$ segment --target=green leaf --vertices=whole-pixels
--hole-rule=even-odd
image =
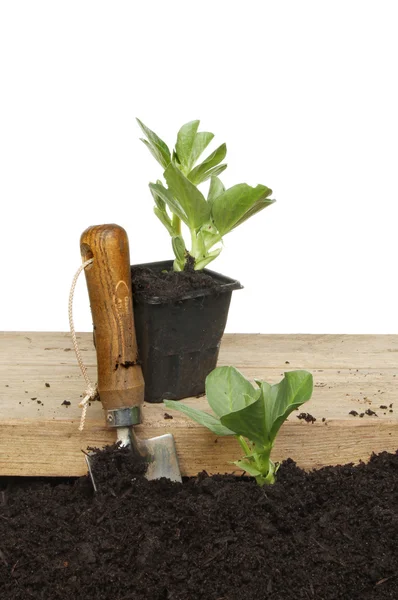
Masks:
[[[232,229],[233,229],[240,225],[245,221],[255,214],[259,212],[268,206],[274,203],[275,201],[276,200],[271,200],[265,199],[267,200],[261,200],[255,203],[243,216],[234,226]]]
[[[249,405],[239,410],[223,415],[220,419],[221,423],[225,426],[232,429],[237,435],[241,435],[256,443],[263,444],[267,443],[266,437],[266,433],[264,430],[264,407],[261,397]]]
[[[147,136],[148,141],[141,139],[151,152],[157,161],[166,169],[171,160],[170,150],[164,141],[159,138],[154,132],[147,127],[137,118],[137,121],[144,134]]]
[[[234,432],[223,426],[217,418],[207,413],[187,406],[178,401],[165,400],[164,403],[166,408],[178,411],[186,415],[195,421],[211,430],[211,431],[217,435],[222,436],[234,435]]]
[[[197,132],[192,149],[190,160],[191,167],[194,165],[205,149],[212,140],[214,138],[214,134],[209,132]]]
[[[198,239],[201,239],[201,244],[206,253],[215,244],[222,241],[221,237],[215,228],[211,223],[205,223],[201,228],[197,235]]]
[[[217,176],[223,172],[227,168],[227,164],[222,164],[217,166],[216,166],[211,169],[204,174],[202,178],[200,183],[204,182],[209,179],[213,176]]]
[[[165,164],[167,167],[167,164],[161,152],[157,146],[151,144],[146,140],[142,138],[140,138],[140,142],[141,140],[146,146],[149,150],[153,156],[162,167],[165,168]]]
[[[156,205],[153,210],[155,214],[166,228],[171,236],[175,235],[175,232],[170,219],[165,211],[161,210]]]
[[[176,258],[173,262],[173,271],[176,272],[180,272],[184,270],[184,265],[181,265],[181,264]]]
[[[172,157],[172,162],[176,163],[175,164],[179,165],[181,164],[179,159],[178,155],[175,150],[173,150]]]
[[[263,202],[265,207],[275,201],[267,198],[273,191],[263,185],[258,185],[254,188],[246,184],[237,184],[215,198],[212,204],[212,214],[215,225],[222,236],[225,235],[241,221],[244,216],[256,203]]]
[[[195,139],[199,125],[200,121],[198,120],[194,120],[183,125],[180,129],[177,135],[176,150],[177,155],[180,162],[184,169],[184,170],[189,171],[191,167],[191,156],[194,145]]]
[[[149,184],[149,187],[153,196],[156,194],[162,200],[166,203],[170,210],[180,218],[184,223],[188,224],[188,217],[180,203],[173,195],[170,190],[164,187],[162,183],[159,180],[156,184],[152,183]]]
[[[261,473],[255,465],[245,460],[238,460],[233,462],[236,466],[250,474],[252,476],[257,477],[257,476],[261,475]]]
[[[259,391],[253,387],[249,381],[236,369],[230,366],[216,368],[207,376],[205,384],[207,400],[213,411],[220,417],[232,411],[235,411],[245,407],[256,399],[259,395]]]
[[[257,444],[264,446],[272,445],[282,424],[293,410],[308,400],[312,396],[313,384],[312,375],[306,371],[292,371],[285,374],[284,379],[278,384],[272,386],[265,382],[261,383],[260,398],[243,408],[220,417],[221,423],[238,434],[246,437]]]
[[[275,483],[275,475],[279,467],[273,464],[271,460],[267,471],[262,472],[256,467],[254,463],[251,463],[245,460],[238,460],[233,463],[241,469],[245,471],[250,475],[256,478],[257,483],[260,487],[266,484],[271,484]]]
[[[172,247],[178,263],[183,267],[185,262],[185,258],[186,250],[183,238],[179,235],[174,235],[172,239]]]
[[[271,438],[275,438],[281,426],[285,420],[293,411],[311,398],[313,390],[313,377],[309,372],[302,370],[286,372],[284,379],[278,384],[271,387],[276,388],[276,395],[274,404],[273,423],[271,431]],[[275,390],[272,394],[275,395]]]
[[[195,270],[201,270],[205,268],[210,262],[217,258],[220,253],[222,249],[223,248],[218,248],[213,251],[209,252],[204,258],[196,260],[195,265]]]
[[[151,187],[151,184],[149,184],[150,190],[153,197],[156,205],[159,209],[159,210],[164,211],[166,206],[166,204],[162,197]],[[157,180],[156,184],[157,186],[161,186],[163,185],[160,180]]]
[[[208,203],[211,205],[217,197],[221,195],[225,190],[225,187],[221,181],[217,176],[213,175],[212,175],[210,179],[210,185],[207,198]]]
[[[225,143],[220,146],[211,154],[199,165],[192,170],[188,175],[188,179],[197,185],[207,179],[212,175],[208,175],[208,172],[220,163],[225,158],[227,151],[226,145]],[[227,167],[223,165],[224,167],[223,171]]]
[[[179,217],[192,229],[197,229],[210,219],[210,208],[201,192],[193,185],[173,163],[170,163],[164,174],[170,192],[182,208],[186,216],[185,218]]]
[[[172,222],[166,210],[166,203],[164,199],[167,197],[168,191],[163,185],[161,181],[157,180],[156,184],[149,184],[150,190],[155,202],[154,212],[155,214],[166,228],[171,236],[177,235],[175,230]],[[170,200],[174,205],[174,198]]]

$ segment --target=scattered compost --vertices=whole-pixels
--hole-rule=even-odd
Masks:
[[[373,600],[398,598],[398,454],[380,453],[365,464],[328,467],[306,474],[289,459],[281,465],[276,485],[260,487],[250,478],[201,474],[178,485],[167,480],[146,481],[142,465],[130,460],[131,455],[119,449],[110,449],[98,457],[96,477],[100,483],[98,493],[94,495],[89,478],[49,482],[41,480],[3,479],[0,484],[0,597],[9,600],[298,600]]]
[[[298,419],[303,420],[308,423],[312,423],[316,422],[316,418],[312,415],[309,413],[301,412],[297,417]]]

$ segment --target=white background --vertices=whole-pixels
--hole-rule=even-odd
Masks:
[[[2,1],[0,5],[0,111],[1,283],[0,330],[68,330],[67,301],[71,279],[80,263],[79,236],[88,225],[115,222],[125,227],[129,235],[132,263],[172,258],[169,236],[152,212],[152,201],[147,185],[161,176],[161,169],[139,140],[140,132],[134,118],[138,116],[172,147],[177,129],[188,120],[201,119],[201,128],[217,134],[211,147],[227,142],[229,167],[221,177],[227,186],[242,182],[266,184],[273,189],[276,203],[225,238],[225,248],[211,268],[240,280],[246,288],[233,295],[227,331],[277,333],[396,333],[398,100],[397,71],[398,47],[396,1],[282,1],[278,2],[218,0],[184,1]],[[76,328],[89,331],[92,325],[83,275],[75,301]]]

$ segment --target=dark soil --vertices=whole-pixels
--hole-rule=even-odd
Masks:
[[[312,415],[309,413],[301,412],[297,417],[298,419],[303,420],[308,423],[312,423],[312,424],[316,422],[316,418]]]
[[[146,464],[145,460],[138,452],[126,447],[121,447],[119,443],[114,445],[105,447],[102,451],[95,448],[89,448],[90,454],[90,461],[91,471],[98,491],[105,493],[105,495],[110,492],[119,495],[131,488],[132,478],[145,475],[146,469]]]
[[[148,482],[139,474],[127,473],[123,460],[113,469],[105,467],[109,481],[102,480],[99,493],[94,495],[88,478],[60,483],[3,481],[0,493],[0,598],[7,600],[290,600],[373,600],[398,598],[398,453],[373,456],[368,465],[332,467],[305,474],[290,460],[282,464],[275,486],[260,488],[251,480],[229,476],[208,477],[205,473],[178,485],[165,480]]]
[[[215,289],[222,285],[209,275],[200,271],[188,270],[180,272],[168,271],[157,272],[147,267],[134,267],[132,270],[132,282],[133,294],[144,299],[149,299],[156,297],[165,302],[173,302],[180,299],[187,294],[195,290],[210,289]]]
[[[376,417],[378,416],[376,412],[370,409],[367,409],[365,412],[366,415],[371,416],[376,416]]]

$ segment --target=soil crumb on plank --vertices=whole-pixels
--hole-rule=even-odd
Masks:
[[[298,419],[303,420],[308,423],[314,423],[316,422],[316,418],[309,413],[301,412],[297,417]]]
[[[116,459],[111,449],[99,454],[104,481],[109,482],[95,495],[88,477],[53,484],[52,480],[26,481],[4,478],[0,482],[0,597],[6,600],[179,600],[293,600],[313,598],[319,600],[392,600],[398,598],[398,503],[398,454],[380,453],[365,464],[328,467],[308,473],[303,472],[290,459],[281,464],[276,485],[259,488],[252,479],[227,476],[209,476],[203,473],[180,484],[165,480],[147,481],[140,473],[132,477],[122,452],[116,447]]]
[[[366,415],[371,416],[376,416],[376,417],[378,416],[376,412],[370,409],[367,409],[365,412]]]

